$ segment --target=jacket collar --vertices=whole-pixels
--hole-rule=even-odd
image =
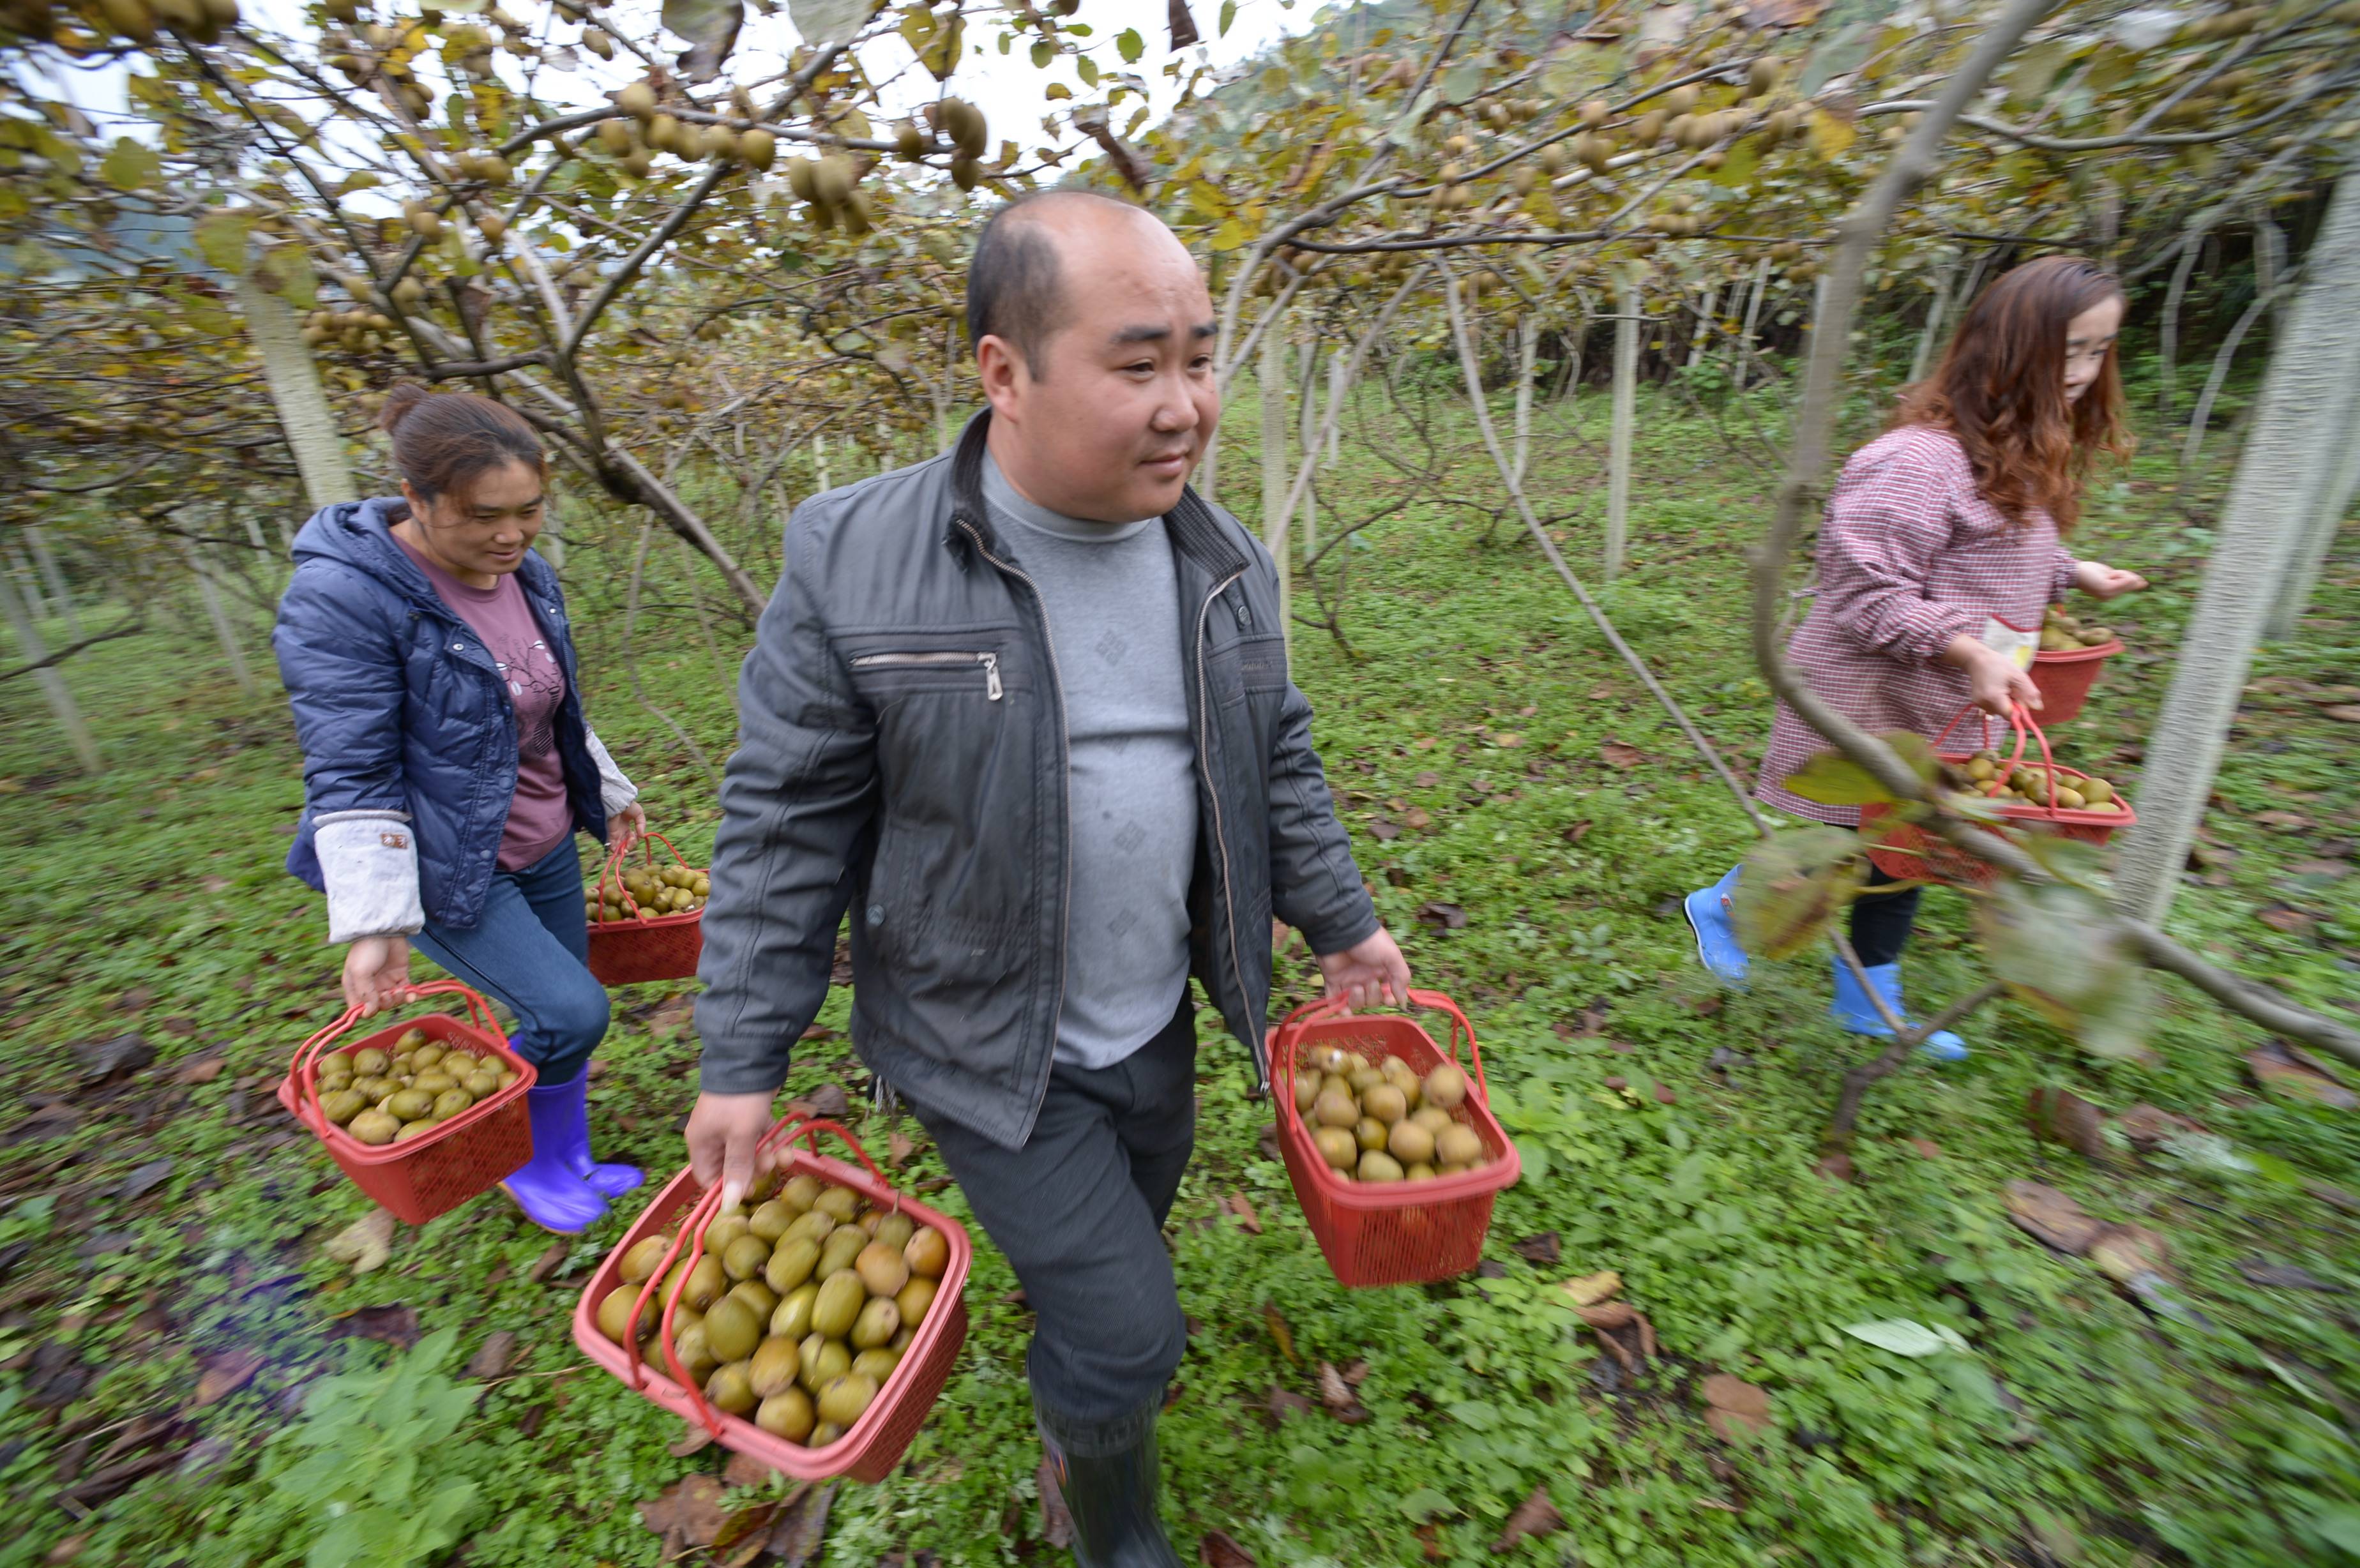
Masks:
[[[293,552],[298,561],[311,556],[333,560],[366,574],[399,594],[414,607],[450,621],[456,618],[419,566],[391,536],[390,526],[409,514],[405,501],[396,495],[335,504],[316,512],[299,533]],[[519,566],[519,584],[539,605],[554,605],[558,597],[552,568],[529,549]]]
[[[982,495],[981,482],[991,411],[988,406],[971,417],[952,452],[952,509],[944,542],[956,557],[964,551],[967,541],[962,524],[994,554],[1005,550]],[[1190,487],[1185,487],[1180,499],[1162,518],[1177,552],[1220,578],[1245,572],[1249,561],[1208,505]]]

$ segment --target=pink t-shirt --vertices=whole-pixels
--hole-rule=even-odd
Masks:
[[[563,669],[553,658],[515,574],[501,575],[493,589],[474,588],[448,573],[396,534],[394,539],[423,572],[440,598],[480,637],[506,681],[514,711],[519,753],[518,775],[497,859],[499,869],[514,871],[537,863],[571,837],[574,817],[553,730],[565,691]]]

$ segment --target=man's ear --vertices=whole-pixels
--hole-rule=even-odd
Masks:
[[[1030,380],[1029,368],[1017,346],[997,334],[988,334],[979,341],[976,349],[978,381],[996,415],[1011,416],[1022,389]]]

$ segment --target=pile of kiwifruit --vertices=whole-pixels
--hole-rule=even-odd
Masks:
[[[628,866],[620,875],[619,883],[612,877],[585,887],[585,914],[592,924],[660,917],[703,908],[710,887],[708,874],[681,865],[665,867]],[[624,893],[628,892],[630,902],[625,902]]]
[[[1294,1073],[1294,1099],[1324,1162],[1342,1180],[1379,1183],[1426,1180],[1475,1169],[1491,1162],[1480,1136],[1458,1114],[1469,1096],[1469,1079],[1458,1066],[1445,1062],[1422,1078],[1403,1059],[1388,1055],[1373,1062],[1336,1045],[1310,1049]]]
[[[2115,640],[2115,632],[2109,626],[2085,625],[2060,605],[2051,604],[2045,611],[2038,643],[2041,652],[2070,652],[2103,646]]]
[[[363,1145],[378,1146],[409,1140],[472,1108],[475,1104],[515,1082],[519,1074],[498,1056],[438,1041],[414,1027],[398,1038],[391,1051],[373,1047],[324,1054],[315,1063],[321,1108],[328,1119]]]
[[[1961,776],[1961,787],[1969,792],[1992,797],[2011,797],[2032,804],[2108,814],[2126,810],[2108,780],[2095,776],[2075,777],[2038,763],[2020,762],[2010,771],[1995,751],[1987,749],[1977,752],[1953,771]]]
[[[638,1295],[672,1246],[669,1235],[650,1236],[627,1250],[620,1262],[622,1283],[602,1300],[596,1314],[601,1332],[619,1345],[633,1329],[643,1342],[654,1336],[666,1301],[680,1292],[672,1328],[674,1352],[711,1404],[775,1436],[815,1449],[833,1443],[861,1417],[892,1374],[934,1302],[951,1253],[945,1236],[896,1210],[875,1208],[859,1192],[804,1173],[769,1190],[776,1175],[766,1176],[743,1203],[713,1218],[704,1235],[704,1254],[691,1269],[685,1243],[672,1270],[634,1319]]]

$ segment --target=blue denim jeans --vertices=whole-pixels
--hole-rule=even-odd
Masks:
[[[478,924],[462,931],[429,920],[413,943],[456,977],[505,1004],[519,1020],[515,1051],[537,1067],[541,1083],[568,1083],[584,1071],[608,1027],[608,993],[586,968],[587,942],[580,864],[572,836],[549,855],[527,868],[496,873]]]

